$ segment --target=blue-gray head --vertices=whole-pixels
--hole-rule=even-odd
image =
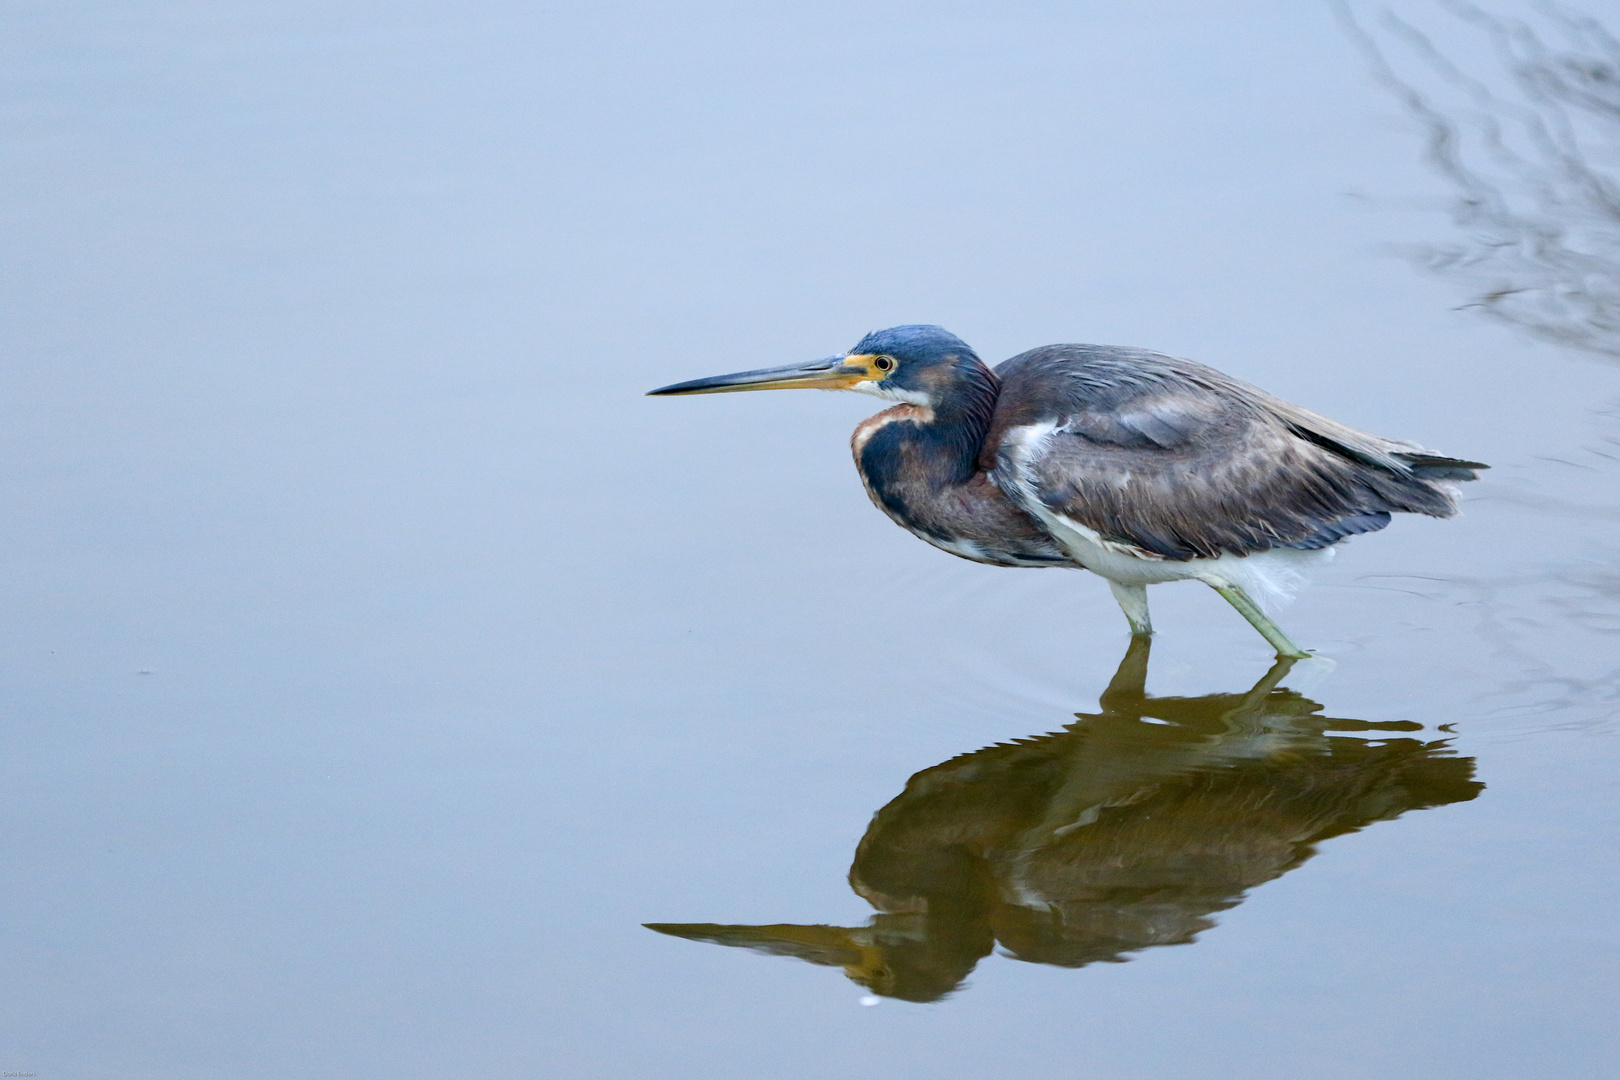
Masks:
[[[680,395],[790,388],[846,389],[935,409],[946,407],[964,396],[978,398],[987,387],[993,395],[994,378],[966,342],[938,326],[918,324],[898,326],[868,333],[849,352],[804,364],[735,373],[674,384],[649,392],[653,395]]]

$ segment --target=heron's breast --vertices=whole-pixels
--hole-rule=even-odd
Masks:
[[[910,404],[889,409],[863,422],[854,433],[851,444],[859,474],[872,502],[901,527],[932,545],[959,557],[992,565],[1024,567],[1067,565],[1070,561],[1033,520],[1006,499],[985,474],[971,470],[977,448],[967,447],[965,476],[963,441],[934,426],[933,410]]]
[[[852,435],[851,449],[859,466],[864,450],[871,439],[879,430],[893,423],[908,421],[918,425],[933,422],[934,414],[931,408],[913,404],[901,404],[876,414],[859,424]]]

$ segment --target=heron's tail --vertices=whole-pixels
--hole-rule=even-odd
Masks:
[[[1414,477],[1424,480],[1453,481],[1472,481],[1478,478],[1476,470],[1489,469],[1487,464],[1425,453],[1397,451],[1390,455],[1409,466]]]

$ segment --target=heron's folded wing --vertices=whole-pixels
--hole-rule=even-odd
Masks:
[[[1237,394],[1225,387],[1172,377],[1146,381],[1103,402],[1071,401],[1042,418],[1005,430],[999,443],[995,477],[1003,489],[1035,516],[1057,515],[1098,533],[1103,539],[1170,560],[1256,553],[1278,547],[1319,548],[1351,535],[1385,527],[1392,512],[1406,511],[1445,516],[1455,512],[1452,492],[1422,477],[1396,454],[1406,447],[1334,425],[1328,435],[1304,430],[1272,407],[1264,395]]]

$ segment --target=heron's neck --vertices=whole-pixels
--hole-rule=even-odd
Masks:
[[[854,432],[853,449],[864,480],[880,495],[903,487],[933,491],[969,483],[977,472],[980,449],[991,425],[1000,388],[995,374],[975,359],[956,368],[948,384],[939,388],[937,406],[901,405],[869,418]]]

